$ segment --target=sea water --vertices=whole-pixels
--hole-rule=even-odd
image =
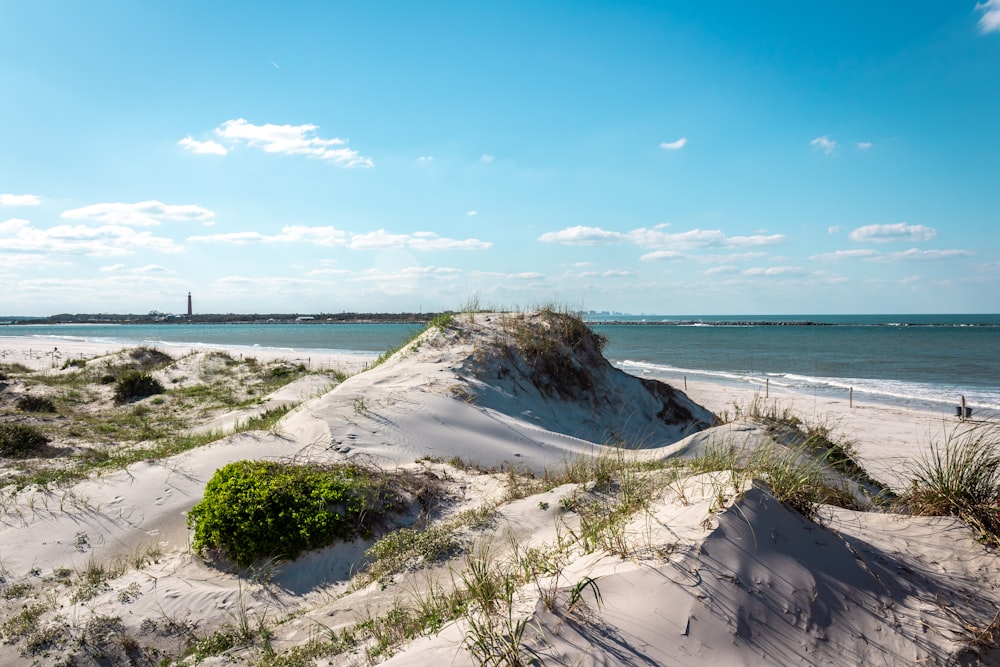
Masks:
[[[953,412],[963,396],[978,415],[1000,413],[1000,316],[985,315],[965,316],[836,316],[664,318],[646,317],[637,324],[592,324],[593,329],[609,338],[605,355],[629,373],[675,380],[679,377],[789,391],[858,400]]]
[[[677,382],[687,378],[754,387],[847,398],[852,391],[854,399],[951,412],[963,396],[977,415],[1000,413],[1000,315],[957,315],[827,316],[595,316],[587,318],[594,330],[607,338],[605,355],[616,365],[629,373]],[[30,336],[38,340],[40,350],[58,346],[61,340],[193,349],[216,346],[244,348],[249,355],[255,349],[376,355],[402,344],[422,328],[415,324],[313,323],[38,325],[0,326],[0,350],[5,336]]]

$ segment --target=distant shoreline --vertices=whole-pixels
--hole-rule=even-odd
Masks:
[[[55,325],[65,324],[70,325],[159,324],[169,325],[186,324],[327,324],[332,323],[355,324],[370,324],[375,323],[396,324],[429,323],[438,313],[349,313],[332,314],[222,314],[172,315],[155,313],[147,315],[113,314],[63,314],[44,317],[12,317],[0,318],[0,326]]]
[[[337,313],[203,314],[183,315],[154,312],[146,315],[128,314],[60,314],[42,317],[0,316],[0,326],[109,325],[163,324],[168,325],[202,324],[427,324],[440,314],[435,312],[421,313],[369,313],[347,312]],[[751,316],[738,316],[731,319],[717,316],[694,317],[685,315],[673,320],[666,316],[624,315],[605,318],[591,312],[581,314],[583,320],[590,326],[748,327],[761,326],[786,327],[827,327],[850,326],[908,327],[1000,327],[997,321],[930,322],[907,319],[926,316],[898,315],[899,321],[886,322],[822,321],[823,316],[790,317],[786,319],[779,315],[762,316],[758,319]],[[969,315],[970,319],[980,318],[984,315]]]

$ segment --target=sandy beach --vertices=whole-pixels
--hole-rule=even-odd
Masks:
[[[756,400],[828,431],[833,442],[848,443],[872,478],[899,493],[907,488],[913,463],[958,430],[981,424],[939,414],[817,397],[694,382],[674,393],[625,374],[590,356],[575,357],[573,389],[546,383],[519,357],[496,351],[507,316],[459,317],[450,328],[429,332],[385,363],[361,373],[372,357],[255,350],[258,363],[282,361],[349,376],[332,388],[308,374],[260,402],[295,406],[270,430],[239,432],[169,458],[140,461],[68,484],[4,490],[0,539],[6,604],[2,664],[53,664],[70,652],[78,664],[99,664],[98,653],[124,664],[163,657],[216,664],[265,664],[263,655],[285,656],[291,664],[480,664],[474,643],[476,619],[488,621],[500,643],[513,637],[516,654],[548,664],[996,664],[996,610],[1000,604],[1000,559],[956,519],[823,506],[810,518],[776,501],[767,484],[714,471],[679,474],[618,526],[618,547],[598,547],[578,538],[588,517],[579,499],[594,493],[593,482],[536,490],[531,479],[493,470],[541,474],[582,457],[613,456],[619,441],[647,458],[694,457],[719,443],[754,449],[769,439],[765,428],[744,418]],[[425,482],[437,495],[432,509],[399,517],[399,526],[450,526],[468,510],[490,506],[490,521],[457,529],[453,554],[428,563],[416,557],[380,580],[364,579],[365,553],[375,537],[310,552],[291,562],[272,562],[247,573],[207,562],[192,552],[186,517],[219,467],[243,459],[337,463],[361,459]],[[526,571],[528,553],[550,561],[518,580],[501,610],[474,607],[382,648],[376,620],[427,600],[457,582],[481,554],[503,572]],[[0,345],[0,364],[58,373],[67,361],[120,353],[118,347],[65,342],[56,350],[36,350],[31,339],[5,338]],[[209,652],[208,640],[240,624],[253,626],[231,645]],[[85,596],[79,589],[95,569],[105,573]],[[242,418],[235,413],[212,423],[224,431]],[[203,355],[209,350],[167,349],[172,357]],[[17,625],[27,609],[36,610],[28,630]],[[357,642],[339,651],[348,634]],[[227,350],[236,359],[246,350]]]

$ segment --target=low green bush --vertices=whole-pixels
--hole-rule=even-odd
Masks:
[[[188,512],[188,526],[194,529],[193,547],[200,555],[219,554],[241,566],[247,566],[263,558],[293,559],[304,551],[371,534],[372,529],[401,504],[386,475],[353,465],[342,465],[326,467],[279,463],[271,461],[244,460],[231,463],[216,471],[206,487],[204,499]]]
[[[42,412],[53,413],[57,411],[52,400],[45,397],[26,395],[18,399],[15,406],[20,410],[28,412]]]
[[[41,452],[50,441],[36,429],[28,425],[12,423],[0,423],[0,456],[11,458],[27,457]]]
[[[114,396],[116,401],[123,402],[162,393],[164,389],[161,383],[147,373],[131,370],[122,373],[115,382],[115,391]]]

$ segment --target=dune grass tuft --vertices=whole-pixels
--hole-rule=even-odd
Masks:
[[[932,444],[928,453],[914,464],[911,471],[912,484],[898,501],[914,515],[944,515],[957,517],[970,526],[982,541],[1000,548],[1000,446],[997,429],[991,426],[975,426],[948,434],[943,443]]]

